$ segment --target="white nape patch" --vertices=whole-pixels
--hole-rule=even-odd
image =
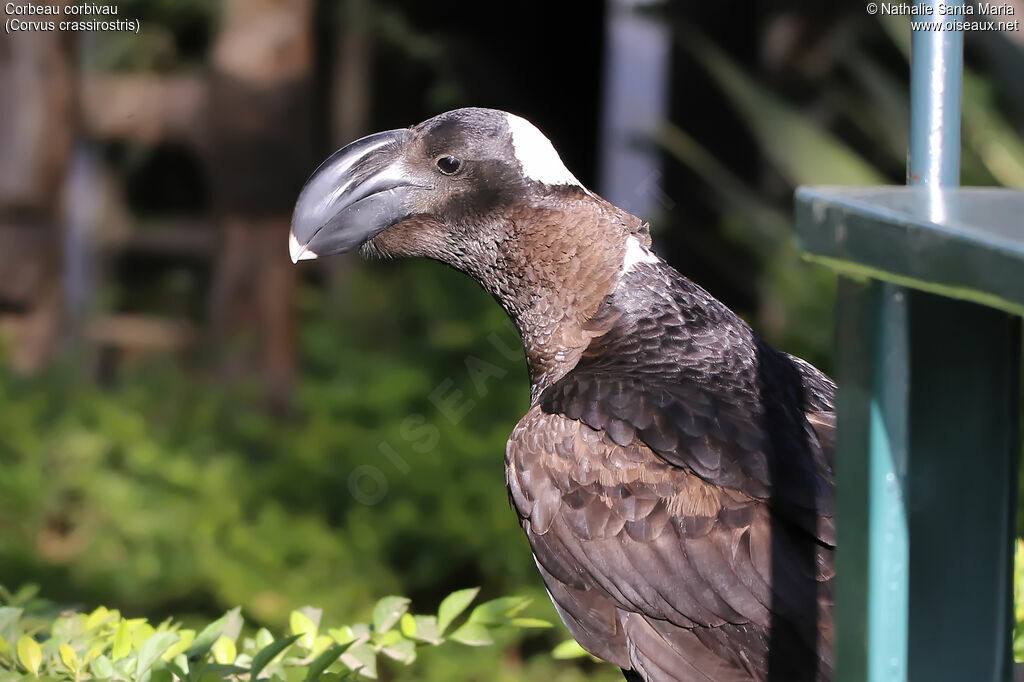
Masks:
[[[627,247],[622,264],[621,271],[624,273],[628,272],[640,263],[657,263],[660,259],[647,248],[641,244],[639,240],[634,236],[627,237]]]
[[[289,233],[289,251],[292,262],[296,263],[301,260],[309,260],[318,258],[318,254],[310,249],[306,246],[300,244],[293,233]]]
[[[513,150],[524,175],[530,179],[548,185],[570,185],[583,186],[565,166],[551,142],[531,123],[525,119],[506,112],[507,121],[512,135]]]

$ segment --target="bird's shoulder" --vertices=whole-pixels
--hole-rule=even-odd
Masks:
[[[811,364],[775,350],[757,336],[743,320],[695,284],[663,263],[643,264],[607,298],[590,323],[597,333],[573,368],[542,391],[537,402],[543,412],[585,423],[628,452],[635,443],[645,446],[668,465],[684,469],[708,483],[764,501],[771,499],[775,509],[826,543],[832,545],[834,384]]]

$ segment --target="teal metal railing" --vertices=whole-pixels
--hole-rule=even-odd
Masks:
[[[998,188],[959,188],[960,124],[963,36],[959,31],[915,31],[912,37],[910,144],[906,187],[800,188],[796,196],[798,238],[808,257],[831,266],[840,274],[837,350],[839,393],[836,465],[838,542],[836,590],[837,680],[986,682],[1011,680],[1012,571],[1018,461],[1020,456],[1020,397],[1021,319],[1024,309],[1024,193]]]

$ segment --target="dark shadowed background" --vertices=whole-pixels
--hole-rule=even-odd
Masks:
[[[305,178],[328,153],[365,133],[406,126],[461,105],[493,107],[521,114],[542,128],[583,183],[652,222],[656,252],[736,310],[775,345],[831,370],[833,275],[800,260],[792,239],[791,195],[796,184],[902,184],[908,131],[908,19],[867,15],[864,3],[778,2],[436,3],[364,0],[114,0],[121,17],[141,19],[140,33],[6,33],[0,44],[0,585],[38,584],[49,599],[90,608],[101,603],[139,616],[211,616],[240,603],[249,621],[280,628],[295,607],[314,603],[332,620],[360,617],[384,594],[407,594],[422,612],[456,588],[481,585],[484,595],[526,594],[536,598],[528,614],[556,621],[503,488],[503,442],[528,403],[525,367],[515,332],[498,307],[468,279],[426,262],[360,263],[354,256],[292,266],[286,249],[290,209]],[[1024,33],[968,34],[962,183],[1024,187]],[[560,627],[537,634],[511,634],[495,648],[426,652],[415,667],[382,670],[388,680],[614,680],[618,672],[587,660],[555,661],[549,651],[568,635]]]

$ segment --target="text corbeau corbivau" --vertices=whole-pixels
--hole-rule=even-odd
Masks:
[[[116,5],[88,3],[50,4],[33,4],[8,2],[4,4],[5,20],[6,33],[41,31],[120,31],[139,33],[142,22],[136,18],[119,17],[119,9]]]

